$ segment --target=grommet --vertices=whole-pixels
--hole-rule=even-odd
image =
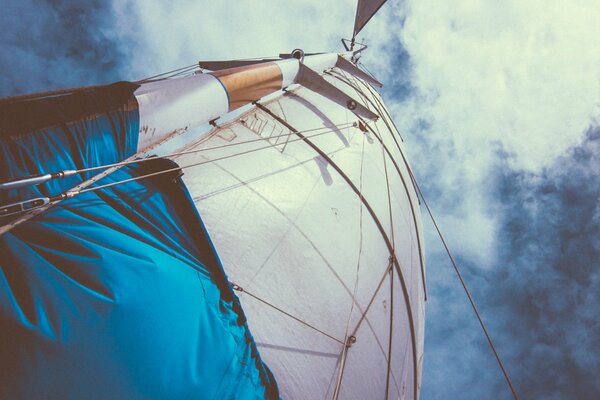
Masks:
[[[359,121],[358,123],[358,127],[361,131],[366,133],[368,130],[367,126],[363,121]]]
[[[353,335],[348,337],[346,344],[347,347],[351,347],[356,341],[357,340],[355,336]]]
[[[304,58],[304,51],[298,48],[296,49],[294,49],[291,53],[292,57],[296,59],[301,60]]]

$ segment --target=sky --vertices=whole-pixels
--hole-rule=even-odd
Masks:
[[[456,258],[522,399],[600,399],[600,352],[600,104],[600,4],[595,0],[472,1],[390,0],[359,35],[370,47],[361,61],[385,84],[382,94],[406,142],[412,167]],[[140,1],[4,0],[0,17],[0,96],[141,78],[204,60],[271,56],[297,48],[310,52],[341,50],[339,39],[351,35],[356,0],[330,1],[204,0]],[[430,223],[425,216],[428,293],[422,399],[511,399],[505,382]]]

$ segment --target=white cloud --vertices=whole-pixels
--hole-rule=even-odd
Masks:
[[[514,166],[535,170],[581,140],[581,135],[600,110],[600,23],[600,9],[596,1],[520,1],[498,2],[492,0],[476,2],[467,0],[448,2],[421,0],[410,3],[405,29],[398,32],[414,63],[414,83],[421,95],[415,100],[422,110],[419,114],[433,122],[431,135],[451,138],[457,148],[482,161],[487,157],[481,154],[481,145],[488,147],[495,141],[502,143],[505,149],[515,155]]]
[[[443,209],[442,226],[461,232],[454,248],[483,265],[491,265],[497,227],[495,210],[489,208],[489,175],[497,160],[499,149],[509,154],[508,167],[538,172],[568,148],[581,142],[585,131],[600,112],[600,29],[600,8],[595,0],[505,2],[460,0],[449,2],[419,0],[409,2],[404,6],[390,8],[387,24],[408,51],[412,63],[411,82],[416,91],[408,101],[387,103],[402,130],[413,132],[405,136],[409,142],[410,156],[418,175],[428,178],[443,195],[444,199],[434,199],[439,209]],[[393,28],[391,21],[397,21],[406,16],[404,28]],[[392,65],[388,70],[391,75],[382,81],[391,80],[396,72]],[[428,129],[422,130],[416,127],[427,122]]]
[[[600,9],[593,0],[505,2],[461,0],[446,2],[430,0],[411,0],[406,2],[389,1],[358,37],[365,37],[370,47],[363,60],[384,83],[400,79],[395,59],[399,41],[407,49],[411,62],[410,81],[415,90],[413,96],[403,102],[387,101],[408,143],[409,157],[419,176],[428,178],[443,196],[433,199],[437,209],[443,209],[441,225],[452,229],[451,246],[481,265],[492,265],[497,225],[495,210],[489,208],[488,179],[499,149],[510,154],[509,166],[536,172],[570,146],[577,144],[594,117],[600,115],[600,51],[597,39],[600,35]],[[201,59],[218,59],[272,56],[300,47],[309,52],[340,50],[339,39],[351,32],[356,2],[349,0],[324,3],[320,0],[275,2],[239,0],[204,2],[193,0],[176,0],[171,2],[122,0],[112,3],[122,41],[133,44],[130,78],[138,78],[193,63]],[[429,127],[424,131],[415,127],[423,122]],[[390,101],[395,94],[384,91]]]
[[[113,9],[116,16],[118,29],[124,41],[135,44],[132,49],[132,75],[143,75],[172,69],[193,63],[203,59],[231,59],[275,56],[283,52],[289,52],[296,48],[301,48],[307,52],[315,52],[339,50],[339,38],[351,34],[355,3],[351,1],[328,2],[325,8],[320,0],[303,1],[299,0],[281,1],[217,0],[211,2],[192,0],[176,0],[167,2],[156,0],[137,1],[133,0],[113,1]]]

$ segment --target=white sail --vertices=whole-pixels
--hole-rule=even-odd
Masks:
[[[192,144],[185,145],[180,151],[208,149],[202,152],[179,156],[175,160],[183,166],[205,161],[203,165],[185,170],[184,179],[202,216],[230,280],[243,289],[238,294],[262,357],[276,377],[282,398],[301,399],[331,398],[339,384],[339,399],[385,398],[418,399],[423,347],[424,289],[424,264],[418,202],[406,161],[403,144],[378,95],[369,85],[335,67],[323,77],[381,117],[368,123],[369,129],[364,132],[358,126],[364,124],[352,111],[300,85],[294,85],[247,108],[234,121],[213,129]],[[351,335],[357,340],[345,351],[345,343]]]

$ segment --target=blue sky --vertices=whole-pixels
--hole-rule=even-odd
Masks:
[[[360,35],[371,46],[363,61],[385,85],[383,95],[407,143],[413,168],[462,269],[522,399],[600,399],[600,354],[600,269],[600,158],[600,44],[600,7],[595,0],[543,1],[396,1],[390,0]],[[339,50],[339,38],[351,33],[355,1],[335,1],[325,7],[322,1],[224,1],[66,1],[4,0],[0,21],[4,31],[0,38],[0,96],[143,77],[206,59],[224,59],[275,55],[299,47],[311,52]],[[427,325],[422,399],[510,399],[510,394],[430,224],[426,222],[428,273]]]

